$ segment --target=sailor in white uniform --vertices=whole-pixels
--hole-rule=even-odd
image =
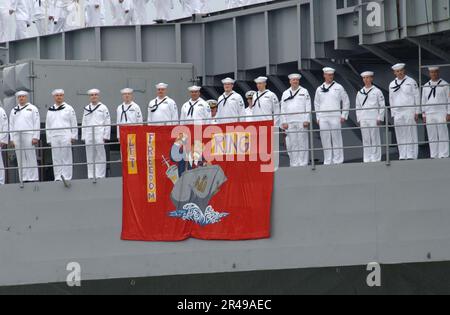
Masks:
[[[245,96],[247,101],[247,106],[245,110],[246,114],[245,122],[250,122],[254,121],[253,114],[253,105],[254,105],[253,101],[253,97],[256,93],[257,92],[252,90],[247,92],[246,92]]]
[[[33,182],[39,180],[39,174],[37,164],[37,159],[35,146],[39,144],[40,136],[40,116],[37,107],[28,102],[28,92],[20,91],[16,93],[18,105],[11,110],[10,117],[10,128],[12,145],[15,147],[17,160],[19,169],[19,177],[25,182]]]
[[[221,122],[221,121],[217,119],[218,111],[218,101],[213,99],[206,101],[209,106],[211,110],[211,119],[209,123],[212,124],[220,124]]]
[[[429,67],[430,80],[423,88],[422,98],[423,112],[423,118],[427,126],[428,137],[430,142],[430,150],[431,158],[436,159],[449,157],[449,135],[447,123],[450,119],[450,92],[449,83],[440,77],[440,71],[439,67]]]
[[[349,97],[343,86],[334,81],[335,75],[335,69],[327,67],[323,69],[325,82],[316,90],[315,102],[316,118],[321,130],[320,134],[324,151],[324,165],[340,164],[344,163],[344,154],[342,132],[342,125],[348,120],[350,105]]]
[[[73,165],[72,146],[78,139],[78,135],[77,120],[75,112],[72,106],[68,105],[65,101],[65,92],[61,89],[55,89],[52,93],[54,100],[54,105],[49,108],[46,119],[46,132],[47,142],[52,146],[52,151],[53,166],[55,181],[71,180],[73,176]]]
[[[129,88],[121,89],[122,100],[122,104],[118,106],[117,111],[117,139],[120,139],[120,125],[141,124],[143,123],[143,117],[141,109],[139,105],[134,102],[134,90]]]
[[[178,125],[179,121],[178,107],[175,101],[168,96],[168,84],[164,83],[160,83],[156,85],[157,97],[149,102],[148,107],[148,118],[147,120],[150,125]]]
[[[133,5],[133,24],[140,25],[144,25],[149,23],[147,11],[147,7],[150,0],[132,0],[133,2],[132,7]]]
[[[1,0],[0,3],[0,43],[6,42],[10,40],[9,36],[11,23],[10,18],[9,11],[11,7],[10,2],[12,1],[10,0]]]
[[[85,21],[86,27],[91,27],[100,26],[104,25],[105,17],[105,10],[104,1],[102,0],[85,0]]]
[[[374,72],[370,71],[366,71],[361,74],[365,86],[359,91],[356,97],[356,113],[357,121],[361,128],[362,138],[364,149],[364,163],[380,162],[382,158],[381,139],[379,126],[385,119],[385,99],[381,90],[377,87],[373,85],[374,77]]]
[[[391,112],[394,119],[395,128],[400,157],[400,160],[413,160],[418,159],[419,148],[418,141],[418,133],[417,122],[421,113],[420,102],[420,91],[417,82],[413,79],[406,75],[405,64],[401,63],[402,64],[397,64],[392,67],[396,78],[389,86]]]
[[[28,30],[31,25],[31,21],[32,19],[31,15],[33,10],[32,7],[32,2],[29,0],[11,0],[9,11],[10,15],[15,15],[16,25],[16,40],[25,39],[28,35]]]
[[[211,118],[211,110],[209,106],[201,96],[201,87],[197,86],[193,86],[188,89],[192,98],[182,106],[180,120],[181,125],[194,124],[201,124],[209,122]]]
[[[254,120],[257,121],[274,120],[275,126],[279,126],[280,118],[279,116],[280,112],[280,105],[279,100],[275,93],[267,89],[267,85],[268,77],[258,77],[255,81],[258,91],[254,94],[253,99],[253,112]]]
[[[287,148],[290,159],[290,163],[291,167],[303,167],[308,165],[309,161],[309,129],[311,118],[311,106],[312,108],[311,98],[308,91],[300,85],[301,74],[291,74],[289,77],[291,87],[286,91],[283,94],[281,102],[281,128],[287,132],[286,143]]]
[[[130,2],[133,0],[111,0],[110,3],[112,18],[112,24],[116,26],[125,25],[131,25],[132,23],[132,12],[131,7],[132,3]]]
[[[174,5],[173,0],[153,0],[154,5],[156,10],[156,20],[169,20],[170,18],[170,10],[174,10]]]
[[[49,1],[47,0],[32,0],[33,3],[32,8],[32,18],[33,22],[35,25],[39,36],[43,36],[47,34],[49,27],[49,21],[48,16],[50,7],[49,5]]]
[[[86,147],[86,154],[88,166],[88,175],[89,179],[94,179],[94,161],[95,163],[95,178],[106,178],[106,158],[105,143],[110,140],[111,130],[111,120],[109,111],[106,105],[100,102],[100,91],[97,89],[93,89],[88,92],[90,104],[85,107],[83,117],[82,126],[87,128],[82,128],[82,140],[85,141]]]
[[[222,124],[229,123],[233,123],[245,120],[246,115],[245,110],[245,104],[243,99],[241,95],[237,93],[233,90],[235,82],[236,81],[230,78],[224,78],[222,82],[224,89],[224,94],[221,95],[218,100],[218,107],[217,118],[218,122]]]
[[[5,183],[5,174],[2,149],[7,146],[9,138],[8,130],[9,130],[8,122],[8,118],[6,113],[2,106],[1,108],[0,106],[0,185],[4,185]],[[1,106],[1,101],[0,104]]]

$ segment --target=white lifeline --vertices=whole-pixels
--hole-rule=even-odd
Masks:
[[[424,87],[422,97],[423,115],[426,119],[428,136],[430,143],[430,148],[431,158],[435,159],[440,158],[449,158],[449,134],[447,124],[447,115],[450,115],[450,89],[447,82],[444,80],[440,80],[437,82],[429,81]]]
[[[284,92],[281,101],[281,125],[286,124],[288,125],[286,143],[287,148],[290,159],[290,165],[293,167],[301,167],[309,165],[309,136],[308,129],[304,129],[304,124],[310,122],[311,116],[311,98],[308,91],[301,86],[295,91],[291,88]]]
[[[5,173],[3,160],[2,155],[2,146],[8,144],[9,135],[8,134],[8,119],[7,115],[5,111],[1,106],[0,109],[0,185],[4,185],[5,183]]]
[[[364,163],[380,162],[382,158],[381,137],[378,123],[384,121],[385,117],[385,98],[381,90],[374,85],[370,88],[363,87],[358,93],[356,97],[356,115],[358,123],[360,124],[364,149]]]
[[[122,104],[118,106],[117,111],[117,138],[120,139],[120,126],[118,125],[135,124],[142,124],[143,122],[143,117],[141,109],[139,105],[134,102],[132,102],[128,104],[122,103]]]
[[[418,138],[418,132],[417,123],[414,116],[421,113],[420,104],[420,91],[417,82],[413,79],[407,76],[402,80],[395,79],[389,86],[390,98],[391,112],[394,119],[395,128],[400,157],[400,160],[413,159],[417,159],[419,151]]]
[[[24,182],[31,182],[39,180],[39,176],[37,162],[36,149],[32,143],[34,139],[40,140],[40,116],[37,107],[29,103],[28,103],[23,106],[18,105],[11,110],[10,117],[10,125],[11,139],[15,145],[18,167],[22,166],[23,170],[19,169],[19,175]]]
[[[64,103],[59,106],[55,105],[49,108],[46,119],[46,131],[47,143],[51,144],[52,150],[53,167],[54,173],[55,181],[61,181],[63,176],[67,180],[71,180],[73,176],[73,169],[72,140],[78,140],[77,118],[73,107],[65,103]],[[57,130],[50,130],[52,129],[59,129]]]
[[[218,110],[216,118],[219,124],[239,122],[240,121],[244,121],[246,116],[245,105],[244,101],[241,95],[233,91],[229,95],[225,93],[219,97],[218,102]],[[241,118],[236,118],[220,119],[228,117],[239,117]]]
[[[211,110],[209,106],[204,99],[200,98],[195,101],[191,99],[183,105],[181,110],[180,121],[182,125],[191,124],[202,124],[210,121],[211,117]]]
[[[257,91],[253,97],[253,116],[260,116],[258,117],[254,117],[254,121],[275,120],[275,126],[279,126],[280,116],[279,118],[280,109],[280,105],[279,100],[275,93],[271,92],[271,91],[267,89],[263,92]]]
[[[349,97],[343,86],[334,81],[333,83],[329,84],[325,83],[317,89],[315,99],[315,109],[318,113],[316,115],[321,130],[320,134],[324,151],[324,165],[341,164],[344,162],[344,154],[342,133],[341,128],[342,128],[341,119],[347,120],[349,115],[350,103]]]
[[[87,27],[100,26],[104,25],[105,17],[105,12],[104,1],[102,0],[85,0],[85,23]]]
[[[154,125],[177,125],[179,122],[179,118],[178,109],[177,105],[175,101],[169,97],[166,97],[162,99],[158,97],[149,102],[148,109],[148,118],[147,120],[149,124]],[[166,123],[160,123],[164,121]]]
[[[111,126],[110,128],[111,120],[109,110],[103,103],[99,103],[96,105],[90,104],[84,108],[82,127],[89,126],[88,128],[82,128],[82,139],[86,144],[86,154],[88,166],[88,175],[89,179],[94,179],[94,160],[95,162],[95,178],[106,178],[106,160],[105,141],[110,140],[111,132]]]

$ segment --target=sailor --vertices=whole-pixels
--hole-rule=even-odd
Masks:
[[[28,30],[31,25],[32,4],[30,0],[10,0],[11,2],[9,12],[10,15],[15,15],[16,27],[16,34],[15,38],[18,40],[26,38]]]
[[[111,0],[110,4],[111,8],[112,18],[112,24],[117,26],[124,25],[132,25],[132,21],[131,0]]]
[[[78,7],[78,0],[54,0],[53,8],[51,10],[51,16],[49,19],[53,20],[54,23],[53,30],[54,33],[58,33],[63,32],[75,27],[77,25],[81,24],[71,21],[75,18],[70,16],[77,13]]]
[[[418,132],[417,123],[421,112],[420,103],[420,91],[417,82],[413,79],[406,75],[405,64],[401,63],[393,66],[392,69],[396,78],[389,86],[391,112],[394,119],[395,130],[399,150],[400,160],[414,160],[418,158],[419,147],[418,142]]]
[[[245,104],[243,99],[241,95],[237,93],[233,90],[235,82],[236,81],[230,78],[224,78],[222,82],[224,89],[224,94],[219,97],[218,102],[218,107],[217,118],[220,124],[239,122],[238,121],[244,120],[246,115],[245,110]]]
[[[204,120],[209,121],[211,118],[211,110],[208,105],[201,96],[201,87],[197,86],[193,86],[188,89],[192,98],[182,106],[180,120],[181,124],[185,125],[186,124],[203,124]]]
[[[37,31],[39,36],[43,36],[47,34],[49,26],[49,20],[47,16],[48,16],[49,10],[49,1],[47,0],[31,0],[33,1],[32,12],[32,18],[33,22],[36,26]]]
[[[53,168],[55,181],[71,180],[73,175],[73,166],[72,146],[78,139],[78,127],[76,115],[72,106],[68,105],[65,101],[65,92],[61,89],[57,89],[52,92],[52,94],[54,101],[54,105],[49,108],[46,119],[46,131],[47,143],[51,145],[52,149]]]
[[[119,125],[139,124],[143,124],[143,117],[141,109],[139,105],[134,102],[134,90],[129,88],[121,89],[122,100],[122,104],[118,106],[117,111],[117,139],[120,139],[120,129]]]
[[[156,90],[157,96],[155,99],[151,100],[148,106],[148,123],[152,125],[178,125],[179,121],[178,107],[175,101],[169,97],[167,93],[168,89],[168,84],[164,83],[160,83],[156,85]]]
[[[105,143],[110,140],[111,126],[110,128],[111,120],[109,110],[104,104],[100,102],[100,91],[97,89],[92,89],[88,91],[90,104],[85,107],[83,116],[82,127],[82,139],[86,145],[86,154],[88,166],[88,175],[89,179],[106,177],[106,158]],[[94,172],[94,163],[95,165],[95,175]]]
[[[5,183],[5,172],[3,160],[3,154],[2,149],[7,146],[9,137],[8,132],[9,127],[8,124],[8,118],[6,113],[2,106],[1,108],[0,106],[0,185],[4,185]],[[1,106],[1,101],[0,104]]]
[[[208,100],[207,103],[209,106],[211,110],[211,117],[212,119],[210,121],[211,124],[217,124],[222,123],[221,121],[217,119],[218,111],[218,101],[216,100],[210,99],[212,100]]]
[[[256,93],[256,91],[250,90],[245,95],[247,102],[247,106],[245,110],[246,114],[246,118],[245,121],[248,122],[254,121],[253,117],[253,105],[254,105],[253,101],[253,97]]]
[[[166,21],[170,19],[170,10],[174,10],[174,5],[173,0],[153,0],[154,5],[156,9],[156,20],[166,20]]]
[[[66,17],[64,30],[70,30],[79,28],[83,27],[81,20],[81,6],[79,2],[79,0],[72,0],[68,7],[67,8],[67,12],[68,12]],[[71,0],[67,0],[65,1],[69,1]]]
[[[423,88],[422,98],[423,112],[423,119],[427,126],[428,137],[430,142],[430,150],[431,158],[436,159],[449,157],[449,136],[447,122],[450,121],[450,92],[449,83],[440,77],[440,68],[433,66],[428,68],[429,72],[430,80]]]
[[[149,23],[148,18],[147,10],[147,6],[150,0],[131,0],[134,2],[132,3],[133,9],[133,23],[136,25],[144,25]]]
[[[290,163],[291,167],[303,167],[308,165],[309,161],[309,129],[311,118],[311,98],[308,91],[304,88],[300,86],[300,80],[302,76],[299,74],[291,74],[289,77],[291,87],[286,91],[283,94],[281,102],[281,128],[287,132],[286,143],[287,148],[290,159]]]
[[[207,13],[206,2],[206,0],[180,0],[180,2],[186,15],[190,15],[197,14]]]
[[[10,39],[9,35],[11,22],[10,22],[9,18],[10,2],[12,0],[3,0],[1,1],[0,2],[0,43],[6,42]]]
[[[370,71],[366,71],[361,74],[365,86],[359,91],[356,97],[356,113],[357,121],[361,128],[362,138],[364,149],[364,163],[380,162],[382,158],[381,139],[379,127],[384,120],[385,116],[385,99],[381,90],[373,84],[374,78],[374,72]]]
[[[105,16],[105,12],[104,1],[102,0],[85,0],[85,21],[86,27],[93,27],[100,26],[104,25]]]
[[[254,105],[253,110],[253,114],[255,121],[274,120],[275,126],[279,126],[279,121],[280,105],[278,97],[274,93],[267,89],[267,85],[268,77],[258,77],[255,81],[258,90],[253,97],[253,101]]]
[[[350,103],[349,97],[343,86],[338,83],[334,80],[335,76],[335,69],[328,67],[323,69],[325,82],[317,89],[315,99],[315,106],[317,121],[320,127],[322,144],[324,151],[324,165],[341,164],[344,162],[344,154],[342,132],[341,127],[347,120],[349,115]]]
[[[29,96],[28,92],[20,91],[16,93],[18,105],[11,110],[10,117],[11,144],[16,150],[16,154],[19,171],[19,177],[25,182],[33,182],[39,180],[36,152],[35,146],[39,144],[40,134],[40,117],[39,112],[36,106],[30,104],[28,100]]]

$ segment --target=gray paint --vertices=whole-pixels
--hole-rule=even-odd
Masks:
[[[70,190],[57,183],[27,184],[23,190],[16,185],[0,187],[1,210],[0,217],[0,285],[58,282],[66,281],[66,264],[73,261],[81,263],[83,280],[98,279],[278,269],[357,265],[363,265],[371,262],[396,263],[442,261],[450,260],[450,212],[448,204],[448,189],[450,182],[450,160],[423,160],[407,162],[394,162],[389,168],[383,164],[351,164],[334,167],[318,167],[317,171],[306,169],[280,169],[276,174],[272,216],[272,238],[267,240],[235,242],[223,242],[191,240],[177,243],[124,242],[120,240],[121,222],[121,178],[107,179],[94,184],[89,181],[73,181]]]

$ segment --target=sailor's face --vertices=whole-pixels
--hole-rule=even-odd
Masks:
[[[89,95],[90,102],[94,104],[99,102],[100,96],[99,98],[99,94],[94,93]]]
[[[253,106],[253,98],[249,98],[248,97],[247,102],[250,108],[251,107]]]
[[[55,95],[54,96],[54,102],[57,104],[62,104],[64,101],[64,94],[57,94]]]
[[[300,84],[300,80],[298,79],[291,79],[290,82],[291,87],[298,88]]]
[[[134,99],[133,93],[123,93],[122,95],[122,99],[124,103],[131,103]]]
[[[398,78],[403,78],[405,76],[406,72],[403,68],[402,70],[394,70],[394,75]]]
[[[366,86],[369,86],[373,84],[374,78],[375,77],[369,76],[365,76],[364,78],[363,76],[363,81]]]
[[[211,107],[211,113],[212,117],[216,117],[218,109],[217,107],[213,107],[212,109]]]
[[[167,93],[167,89],[162,88],[158,88],[157,91],[157,96],[160,98],[162,98],[166,97]]]
[[[431,79],[431,80],[436,81],[438,81],[440,77],[440,71],[438,70],[431,70],[430,72],[429,70],[429,75]]]
[[[257,83],[256,85],[258,90],[261,91],[262,91],[266,90],[267,84],[268,83]]]
[[[197,100],[200,96],[200,91],[191,91],[190,93],[191,97],[193,100]]]
[[[232,91],[234,86],[233,84],[229,83],[225,84],[224,85],[224,91],[227,92],[227,93]]]
[[[24,104],[28,103],[28,96],[22,95],[24,96],[18,96],[18,98],[17,98],[20,105],[26,105]]]
[[[335,75],[331,73],[325,73],[324,76],[325,82],[329,83],[333,81],[334,81],[334,79]]]

